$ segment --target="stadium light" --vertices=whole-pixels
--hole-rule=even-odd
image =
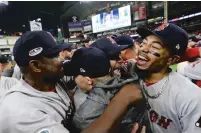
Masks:
[[[0,1],[0,4],[3,4],[8,5],[8,1]]]

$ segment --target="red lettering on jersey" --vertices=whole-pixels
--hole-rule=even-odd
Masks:
[[[150,114],[150,118],[151,122],[156,122],[158,118],[158,114],[154,111],[153,110],[149,112]]]
[[[162,127],[166,129],[167,129],[167,128],[170,124],[172,121],[173,120],[167,119],[167,122],[166,119],[164,116],[161,116],[161,120],[160,118],[157,124]]]
[[[156,122],[157,124],[165,129],[167,129],[171,122],[174,122],[172,120],[165,118],[167,117],[161,116],[161,117],[160,119],[158,113],[153,110],[152,110],[149,112],[150,116],[150,120],[152,123]]]

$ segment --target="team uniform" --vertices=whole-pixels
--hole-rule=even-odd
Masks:
[[[14,68],[14,71],[12,77],[18,79],[19,81],[22,77],[22,74],[18,65],[16,64]]]
[[[150,106],[148,111],[149,117],[150,122],[153,133],[200,133],[201,131],[201,89],[194,84],[189,80],[181,75],[175,72],[171,72],[168,76],[164,78],[160,81],[154,84],[149,85],[147,84],[143,81],[141,81],[141,87],[142,87],[144,91],[143,91],[149,105]],[[163,92],[156,98],[150,98],[150,96],[152,96],[158,93],[159,92]],[[162,88],[163,85],[165,89],[160,89]]]
[[[15,85],[18,83],[18,80],[14,78],[7,77],[1,76],[0,81],[0,98],[9,90]]]
[[[193,64],[188,64],[190,63],[185,62],[178,64],[177,68],[177,72],[178,72],[183,75],[190,78],[190,79],[197,80],[201,80],[201,60],[197,61],[197,62]]]
[[[7,92],[5,96],[3,96],[0,102],[0,133],[69,133],[69,131],[60,123],[64,123],[64,119],[66,118],[67,112],[71,106],[69,97],[65,91],[61,84],[57,84],[56,88],[56,92],[42,92],[35,89],[23,80],[21,79],[18,84],[15,85],[11,90]]]

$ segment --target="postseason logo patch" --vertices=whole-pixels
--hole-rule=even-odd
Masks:
[[[35,48],[29,51],[29,56],[33,56],[32,57],[37,55],[41,53],[43,50],[43,48],[42,47],[38,47],[36,48]]]
[[[49,133],[51,132],[47,129],[43,129],[38,132],[39,133]]]

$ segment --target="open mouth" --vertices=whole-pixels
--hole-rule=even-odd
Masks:
[[[142,65],[146,64],[149,60],[147,57],[140,55],[138,57],[138,62],[137,60],[138,65]]]

